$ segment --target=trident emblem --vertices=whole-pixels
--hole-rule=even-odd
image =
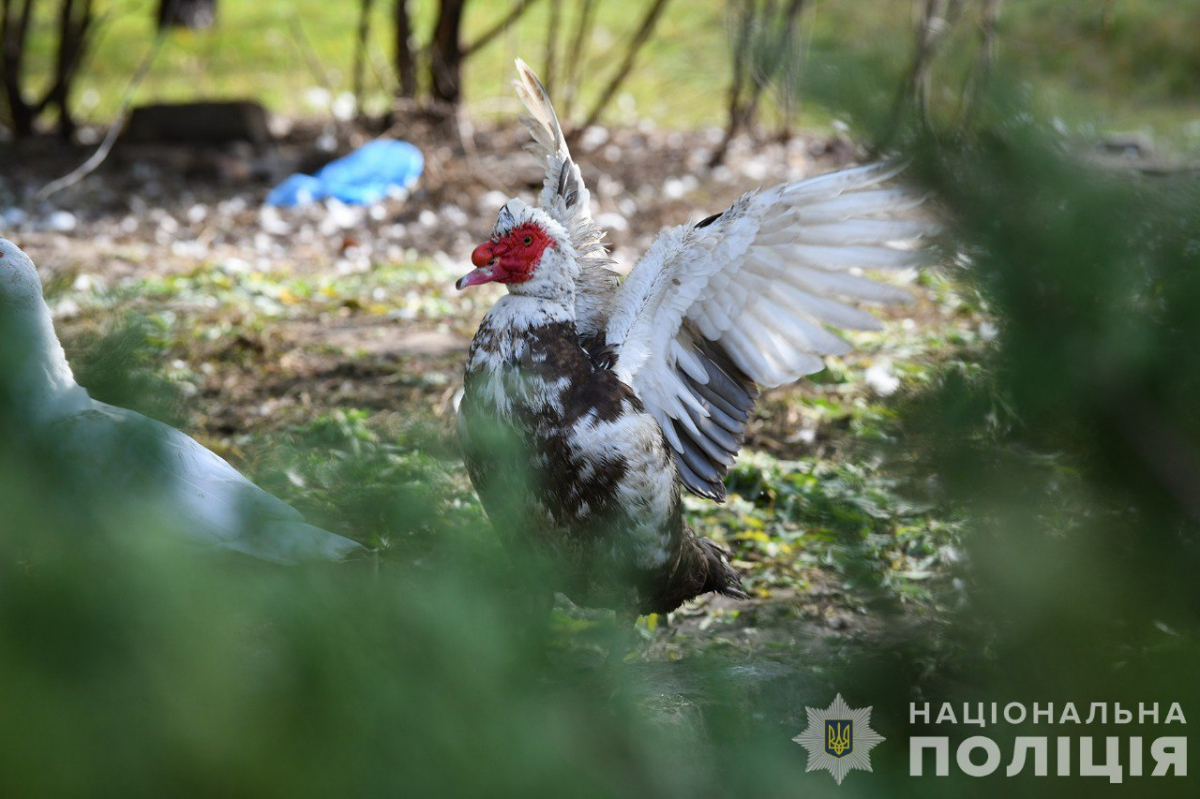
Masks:
[[[853,720],[825,720],[825,752],[837,758],[850,754],[853,750]]]

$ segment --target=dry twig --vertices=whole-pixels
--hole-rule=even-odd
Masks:
[[[989,78],[997,56],[997,27],[1003,0],[981,0],[982,4],[980,23],[980,50],[967,78],[960,103],[960,114],[959,127],[966,127],[971,124],[979,103],[980,96]]]
[[[595,124],[631,71],[637,55],[650,37],[669,0],[654,0],[640,24],[627,49],[620,65],[587,116],[583,124],[567,137],[574,140],[580,132]]]
[[[595,17],[594,12],[598,0],[580,0],[580,8],[567,57],[564,78],[564,91],[559,93],[565,96],[563,118],[569,118],[574,100],[578,94],[579,84],[579,71]]]
[[[360,9],[354,53],[353,70],[353,93],[356,114],[360,117],[362,116],[362,102],[364,90],[364,78],[367,47],[370,29],[370,17],[374,0],[361,0]]]
[[[551,6],[548,20],[544,50],[544,68],[541,78],[548,94],[552,89],[555,79],[557,46],[559,34],[562,4],[562,0],[550,0]]]
[[[465,59],[487,45],[494,39],[506,31],[523,16],[526,11],[539,0],[519,0],[513,7],[507,15],[482,34],[473,42],[462,48],[461,57]]]

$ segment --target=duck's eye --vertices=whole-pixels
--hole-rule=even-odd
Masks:
[[[526,235],[523,239],[523,245],[527,246],[531,245],[533,241],[532,236]]]

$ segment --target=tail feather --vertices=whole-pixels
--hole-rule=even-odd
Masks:
[[[643,605],[639,613],[646,614],[671,612],[687,601],[707,593],[715,592],[735,599],[750,599],[743,586],[740,575],[730,564],[730,553],[712,540],[697,536],[689,527],[685,526],[680,556],[671,572],[660,579],[652,596]]]
[[[749,595],[745,590],[739,573],[730,565],[731,553],[708,538],[697,538],[696,540],[704,554],[707,568],[707,576],[702,593],[715,592],[732,598],[749,599]]]

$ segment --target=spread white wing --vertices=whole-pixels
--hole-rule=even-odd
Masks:
[[[576,286],[576,325],[581,337],[590,339],[603,331],[620,277],[610,269],[612,262],[603,243],[605,233],[592,219],[590,207],[590,193],[584,183],[578,166],[573,162],[557,117],[543,86],[528,65],[518,58],[516,62],[518,77],[513,86],[530,113],[520,118],[534,139],[529,149],[547,169],[539,206],[567,230],[580,261],[581,273]]]
[[[895,217],[921,202],[902,189],[881,186],[896,171],[880,164],[846,170],[745,195],[721,215],[663,231],[621,286],[615,298],[606,331],[607,345],[614,350],[617,374],[637,392],[647,410],[656,417],[674,451],[684,485],[694,493],[720,500],[725,496],[723,477],[735,458],[757,396],[756,385],[772,388],[823,368],[822,356],[848,352],[850,346],[827,328],[878,329],[878,321],[855,305],[907,301],[906,292],[861,276],[862,271],[899,269],[917,264],[921,255],[903,245],[929,231],[929,222]]]

